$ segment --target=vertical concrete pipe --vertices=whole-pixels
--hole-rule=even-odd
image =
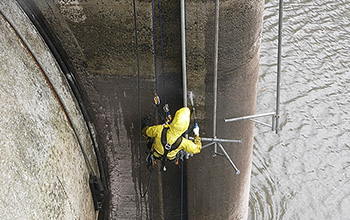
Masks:
[[[15,0],[0,1],[0,136],[0,202],[1,206],[0,219],[6,220],[19,219],[86,219],[92,220],[97,218],[89,185],[89,177],[93,174],[99,176],[99,170],[91,139],[83,115],[68,83],[58,64],[37,30]]]
[[[188,203],[188,219],[194,220],[199,219],[247,219],[253,143],[253,123],[245,121],[230,123],[225,123],[224,118],[255,114],[257,79],[259,59],[260,40],[262,32],[262,23],[264,2],[260,0],[241,1],[237,0],[220,1],[219,16],[218,68],[217,115],[217,127],[216,134],[218,138],[239,139],[243,143],[227,144],[222,144],[236,165],[242,171],[238,175],[225,157],[217,156],[213,158],[212,153],[214,146],[204,149],[200,155],[194,157],[188,161],[187,179]],[[187,1],[187,15],[188,63],[188,89],[196,95],[195,104],[198,111],[197,115],[203,137],[211,137],[213,128],[212,113],[213,98],[214,46],[214,2]]]
[[[140,54],[141,85],[138,89],[136,56],[132,1],[116,0],[84,0],[54,1],[26,0],[35,4],[47,26],[57,38],[56,43],[62,46],[66,59],[70,61],[70,68],[75,71],[77,80],[83,91],[89,112],[96,127],[107,172],[107,177],[111,195],[106,219],[150,219],[149,208],[150,197],[140,198],[140,188],[144,189],[147,184],[148,173],[144,166],[144,143],[140,138],[140,115],[136,96],[141,95],[141,115],[153,115],[154,76],[151,7],[151,0],[136,0]],[[186,162],[187,172],[184,219],[247,219],[251,163],[252,157],[253,123],[247,122],[224,123],[224,118],[255,114],[256,90],[263,8],[264,0],[221,0],[220,5],[220,14],[218,66],[217,133],[218,138],[241,139],[243,144],[223,145],[241,172],[238,176],[226,159],[218,156],[213,159],[210,147]],[[193,91],[198,123],[201,128],[201,136],[208,137],[212,136],[214,49],[215,0],[186,0],[185,4],[186,12],[186,37],[187,79],[188,91]],[[182,106],[181,51],[180,2],[171,0],[162,0],[162,16],[167,97],[172,113]],[[180,169],[170,166],[166,173],[153,172],[153,219],[180,219]],[[156,21],[158,62],[161,63],[158,21]],[[158,70],[160,74],[158,81],[162,80],[160,64]],[[161,84],[159,94],[163,93]],[[158,18],[158,8],[155,16]],[[141,176],[139,167],[141,163]]]

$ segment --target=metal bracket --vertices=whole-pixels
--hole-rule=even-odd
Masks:
[[[226,151],[221,143],[242,143],[242,141],[240,140],[223,139],[217,138],[205,138],[201,137],[201,141],[206,142],[211,142],[207,144],[203,146],[202,145],[202,149],[206,148],[213,145],[215,146],[219,146],[219,147],[223,153],[222,157],[223,156],[225,156],[235,170],[236,172],[236,174],[240,174],[240,171],[236,166]],[[214,150],[218,148],[214,148],[213,157],[214,157],[218,155],[222,156],[216,151]],[[189,137],[190,140],[194,140],[194,138],[193,137]]]
[[[212,142],[210,143],[205,145],[201,148],[203,149],[210,146],[214,145],[213,155],[212,156],[214,157],[222,154],[218,154],[218,145],[221,150],[226,158],[228,159],[230,163],[236,171],[236,174],[239,174],[240,172],[233,162],[232,160],[225,150],[221,143],[223,142],[234,143],[241,143],[241,140],[237,140],[221,139],[217,138],[217,130],[216,132],[217,124],[217,94],[218,88],[217,83],[218,83],[217,79],[218,73],[218,54],[219,26],[219,0],[215,0],[215,26],[214,30],[215,34],[214,39],[214,49],[215,47],[214,56],[214,73],[213,92],[213,96],[214,100],[213,101],[213,138],[201,138],[201,141],[206,142]],[[191,103],[193,107],[193,95],[194,94],[190,93],[190,97],[192,98]],[[187,93],[187,88],[184,92],[184,94],[188,94]],[[185,96],[184,101],[186,98],[186,102],[187,104],[187,99],[186,95],[183,96]],[[193,138],[189,138],[192,139],[193,141]]]

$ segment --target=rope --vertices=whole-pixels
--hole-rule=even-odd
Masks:
[[[165,72],[164,63],[163,40],[162,29],[162,25],[161,6],[161,2],[162,1],[158,0],[158,4],[159,20],[160,30],[161,46],[161,50],[162,66],[163,82],[163,88],[164,98],[164,102],[167,103],[166,88]]]
[[[180,12],[181,26],[181,44],[182,56],[181,54],[182,60],[182,65],[183,95],[183,100],[184,106],[188,107],[187,106],[187,87],[186,66],[186,53],[185,32],[185,2],[186,1],[182,0],[180,2],[180,8],[181,14]],[[181,201],[180,212],[181,216],[180,219],[183,220],[184,204],[184,160],[182,157],[181,166]],[[188,135],[186,135],[187,139]]]
[[[181,215],[181,220],[183,220],[183,211],[184,195],[184,170],[183,165],[184,167],[184,162],[185,161],[181,160],[181,208],[180,206],[181,212],[180,211]]]
[[[158,80],[157,69],[156,52],[156,43],[155,30],[155,26],[154,9],[154,0],[152,0],[152,20],[153,36],[153,41],[154,57],[154,64],[155,80],[155,88],[156,86],[155,91],[157,96],[158,94]]]
[[[148,184],[146,188],[142,194],[142,184],[141,149],[141,134],[139,137],[139,156],[140,166],[139,170],[140,176],[139,187],[141,198],[145,197],[149,190],[149,211],[150,219],[154,218],[153,217],[153,198],[152,175],[152,169],[150,169]],[[141,103],[140,80],[140,71],[139,50],[137,30],[137,24],[136,7],[135,0],[133,0],[134,17],[135,33],[136,42],[137,58],[138,85],[138,102],[140,126],[140,130],[142,129],[141,122],[142,124],[141,111]],[[163,82],[163,86],[164,102],[167,103],[166,85],[166,81],[164,59],[164,49],[162,29],[161,2],[162,1],[158,0],[159,25],[160,30],[161,56],[161,63]],[[153,39],[154,61],[155,87],[155,95],[158,96],[158,83],[157,60],[156,38],[155,21],[155,9],[154,0],[152,0],[152,29]],[[184,177],[183,162],[182,160],[181,173],[181,219],[183,219],[183,205]],[[155,120],[158,113],[160,120],[166,122],[166,117],[171,113],[167,112],[165,119],[160,113],[160,106],[159,104],[155,106],[153,121],[153,124],[155,124]]]
[[[165,69],[164,58],[164,52],[162,28],[161,4],[160,0],[158,0],[158,4],[159,22],[159,27],[161,46],[161,63],[163,82],[163,93],[164,103],[167,105],[166,83]],[[156,38],[155,21],[155,5],[154,0],[152,0],[152,17],[153,39],[154,59],[154,63],[155,83],[155,95],[158,95],[158,81],[157,60]],[[160,116],[161,120],[166,122],[166,120],[170,114],[171,113],[167,112],[166,111],[165,120],[161,117]]]
[[[161,0],[158,0],[158,7],[159,19],[160,31],[161,49],[162,66],[163,84],[164,101],[167,105],[167,103],[166,86],[164,62],[164,57],[163,40],[162,27],[161,4]],[[184,174],[183,161],[182,159],[181,166],[181,208],[180,206],[181,212],[181,220],[183,219],[183,207],[184,197],[183,193],[184,189]],[[168,111],[166,116],[166,117],[170,114]],[[153,5],[153,1],[155,0],[151,0]],[[154,11],[151,12],[154,13]],[[155,68],[156,70],[156,67]]]
[[[150,203],[149,202],[150,220],[154,219],[153,218],[153,202],[152,204],[153,198],[153,194],[152,179],[152,175],[150,175],[149,183],[150,191],[149,197]]]
[[[136,53],[137,59],[137,74],[138,78],[137,82],[138,92],[138,102],[139,122],[139,130],[142,130],[141,102],[140,82],[140,66],[139,51],[138,38],[138,34],[137,29],[138,31],[137,25],[136,6],[135,0],[133,0],[134,23],[135,41],[136,49],[137,55]],[[143,198],[142,187],[142,177],[141,172],[142,174],[141,159],[141,136],[143,135],[139,134],[139,142],[138,146],[139,152],[139,172],[140,176],[139,180],[139,191],[142,198]]]
[[[133,0],[134,21],[135,33],[135,43],[137,55],[137,74],[138,78],[137,82],[138,92],[138,101],[139,121],[139,129],[141,132],[142,128],[142,116],[141,95],[141,91],[140,86],[141,88],[140,77],[140,57],[138,39],[137,15],[136,10],[136,4],[135,0]],[[142,147],[142,140],[141,142],[142,136],[140,132],[139,137],[139,142],[138,146],[139,156],[139,191],[141,198],[145,198],[146,195],[150,186],[152,190],[152,170],[150,170],[149,175],[148,183],[146,188],[142,194],[142,161],[141,149]],[[152,201],[153,199],[151,194],[150,198],[149,203],[150,214],[149,212],[150,218],[151,220],[153,215]],[[152,191],[151,189],[151,193],[152,195]]]

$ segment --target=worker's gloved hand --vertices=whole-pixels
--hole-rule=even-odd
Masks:
[[[194,135],[198,136],[199,134],[199,127],[197,123],[196,123],[193,129],[193,131]]]
[[[192,153],[185,152],[185,155],[184,155],[186,159],[190,159],[188,158],[193,157],[193,154]]]

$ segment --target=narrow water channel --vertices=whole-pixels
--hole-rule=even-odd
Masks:
[[[276,136],[269,128],[256,125],[250,197],[250,204],[249,219],[349,219],[350,211],[350,86],[350,5],[348,0],[284,0],[284,7],[281,100],[281,134]],[[278,20],[278,0],[267,0],[265,6],[260,66],[260,72],[257,105],[257,113],[261,113],[273,111],[275,107],[275,94]]]

